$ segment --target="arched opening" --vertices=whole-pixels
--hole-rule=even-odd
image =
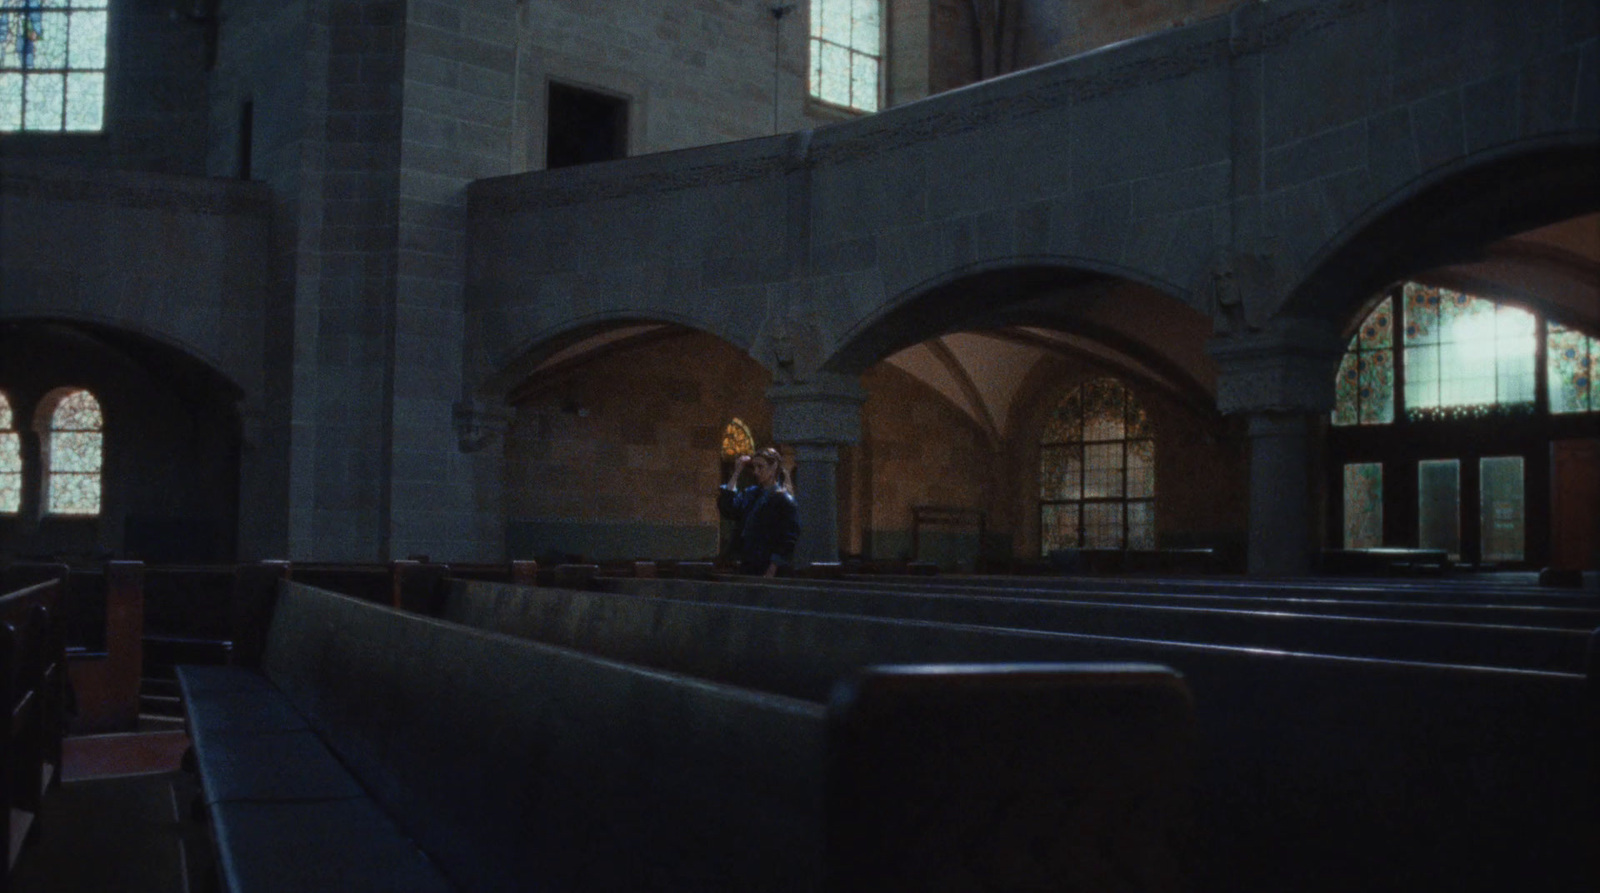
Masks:
[[[675,324],[631,320],[598,327],[534,349],[537,356],[518,358],[519,378],[504,391],[513,414],[505,439],[504,493],[509,557],[538,559],[541,563],[602,562],[644,559],[714,560],[724,539],[715,496],[731,467],[730,451],[767,445],[771,436],[771,415],[766,396],[772,375],[748,354],[716,336]]]
[[[79,322],[10,320],[0,323],[0,389],[8,397],[15,448],[8,479],[16,484],[16,512],[0,512],[0,526],[7,556],[75,561],[122,557],[158,562],[229,561],[236,557],[240,449],[239,388],[203,362],[177,348],[125,330]]]

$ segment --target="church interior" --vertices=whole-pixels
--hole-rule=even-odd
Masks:
[[[0,891],[579,890],[1586,890],[1600,877],[1600,17],[1587,0],[0,0],[0,666],[15,721],[0,750],[10,852]],[[749,522],[719,511],[719,485],[767,446],[779,451],[801,531],[776,580],[734,574]]]

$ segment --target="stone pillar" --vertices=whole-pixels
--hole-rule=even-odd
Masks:
[[[1226,415],[1245,415],[1250,436],[1247,571],[1251,576],[1283,576],[1309,573],[1319,546],[1312,487],[1316,477],[1310,466],[1315,418],[1332,410],[1335,378],[1345,341],[1331,324],[1313,320],[1275,320],[1268,328],[1214,338],[1207,348],[1218,364],[1218,407]]]
[[[807,381],[775,385],[766,394],[773,405],[773,435],[776,442],[795,448],[798,484],[796,494],[802,531],[795,555],[796,566],[839,560],[837,469],[840,446],[859,442],[861,429],[860,410],[866,394],[855,377],[824,374]]]

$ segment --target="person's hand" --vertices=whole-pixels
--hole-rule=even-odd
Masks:
[[[749,455],[740,455],[735,460],[735,471],[742,470],[753,458]]]
[[[777,571],[777,563],[771,562],[762,576],[769,578],[775,578]]]

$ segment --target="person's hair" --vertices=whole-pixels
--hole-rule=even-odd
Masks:
[[[779,451],[774,447],[769,446],[757,451],[752,458],[761,458],[772,462],[777,469],[776,480],[777,485],[780,490],[789,490],[788,474],[784,467]]]

